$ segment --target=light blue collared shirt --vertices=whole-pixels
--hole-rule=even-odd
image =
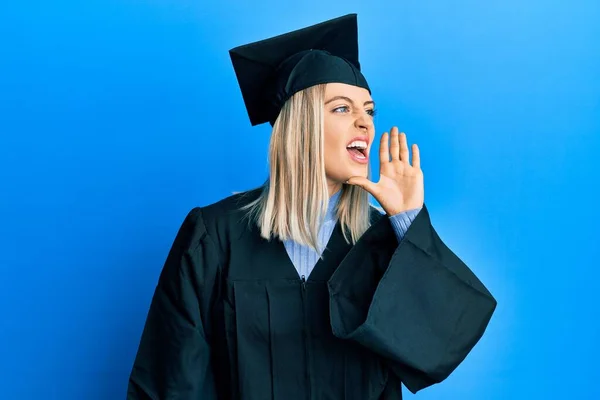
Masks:
[[[319,258],[319,254],[308,246],[302,245],[287,239],[284,243],[286,250],[300,277],[308,278]],[[334,211],[340,196],[341,190],[330,197],[328,209],[318,234],[319,247],[323,248],[328,242],[337,222],[337,218]],[[422,208],[418,208],[399,213],[389,217],[399,243],[403,238],[411,224],[421,209]]]

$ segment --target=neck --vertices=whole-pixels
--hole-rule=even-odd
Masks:
[[[342,184],[329,182],[328,185],[329,193],[329,197],[331,197],[337,193],[342,189]]]

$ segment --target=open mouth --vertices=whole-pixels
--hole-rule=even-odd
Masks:
[[[366,149],[352,148],[347,148],[349,153],[359,158],[366,158]]]
[[[354,159],[361,161],[367,159],[367,142],[363,140],[354,140],[347,146],[347,150]]]

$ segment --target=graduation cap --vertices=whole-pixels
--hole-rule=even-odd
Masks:
[[[358,31],[356,13],[343,16],[270,38],[233,48],[229,52],[250,120],[253,126],[268,122],[273,125],[284,103],[296,92],[318,84],[329,83],[345,83],[370,90],[366,80],[360,71],[358,56]]]

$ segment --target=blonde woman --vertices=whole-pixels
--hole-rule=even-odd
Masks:
[[[248,400],[401,399],[403,384],[413,393],[444,380],[460,364],[482,336],[496,307],[495,299],[473,273],[441,240],[432,226],[424,201],[424,186],[418,146],[408,147],[406,136],[395,128],[383,135],[378,150],[381,166],[379,182],[370,181],[369,164],[375,134],[373,98],[358,61],[356,15],[351,14],[269,39],[232,49],[230,53],[252,125],[270,122],[273,126],[269,154],[269,180],[257,188],[190,211],[177,235],[158,282],[129,381],[128,399],[239,399]],[[369,192],[380,203],[382,211],[368,204]]]

